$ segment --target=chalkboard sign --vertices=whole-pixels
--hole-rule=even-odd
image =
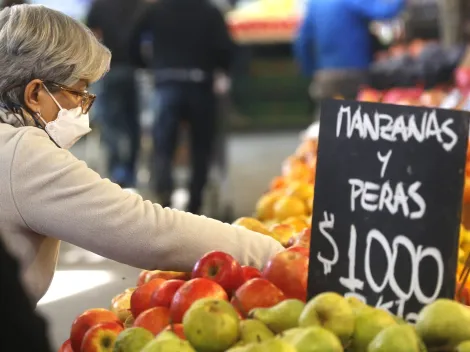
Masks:
[[[354,296],[373,306],[379,307],[413,322],[422,307],[440,297],[454,298],[460,217],[469,126],[468,113],[456,111],[381,104],[328,100],[322,103],[317,164],[309,275],[309,297],[324,291],[334,291],[349,296]]]

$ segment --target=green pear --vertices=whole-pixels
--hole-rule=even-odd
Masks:
[[[297,352],[296,348],[287,342],[280,339],[271,339],[257,345],[259,349],[259,351],[268,352]],[[249,352],[258,352],[258,349],[254,349],[256,350],[249,350]]]
[[[467,307],[455,301],[448,299],[439,299],[431,304],[423,308],[419,314],[416,324],[416,330],[424,342],[429,348],[449,350],[454,348],[461,343],[470,339],[470,309]]]
[[[246,344],[256,342],[262,342],[266,340],[274,338],[273,332],[264,324],[261,321],[252,319],[248,319],[240,321],[240,341]]]
[[[234,346],[232,347],[228,350],[225,352],[265,352],[265,351],[259,343],[252,343],[242,346]]]
[[[125,330],[120,333],[117,338],[114,347],[113,352],[140,352],[142,348],[155,338],[150,331],[140,327],[134,327]]]
[[[393,325],[398,325],[394,317],[388,312],[378,309],[364,309],[356,315],[354,333],[352,337],[352,351],[357,352],[366,352],[368,346],[375,337],[384,329]]]
[[[457,346],[455,352],[470,352],[470,341],[466,341],[461,343]]]
[[[133,326],[135,319],[131,314],[130,316],[128,316],[124,323],[124,328],[127,329],[133,327]]]
[[[175,333],[171,331],[166,330],[161,332],[155,337],[155,339],[161,341],[159,340],[174,339],[179,339],[179,338]]]
[[[238,313],[230,302],[224,300],[213,298],[203,298],[194,302],[191,306],[188,311],[198,308],[202,306],[217,306],[222,310],[227,313],[233,315],[234,319],[239,319],[239,315]]]
[[[298,352],[343,352],[343,347],[338,337],[328,330],[318,326],[310,326],[312,327],[300,328],[296,328],[286,331],[279,336],[279,338],[295,347]]]
[[[422,352],[422,343],[411,325],[396,324],[398,325],[392,325],[379,332],[368,346],[367,352]]]
[[[239,335],[239,318],[233,306],[232,311],[228,312],[228,308],[218,300],[213,301],[193,308],[186,312],[183,318],[183,327],[185,336],[194,348],[200,352],[221,352],[226,350],[232,346],[238,341]]]
[[[270,308],[255,308],[249,312],[249,317],[261,321],[272,331],[277,334],[281,332],[298,326],[299,317],[305,307],[305,303],[296,299],[287,299]]]
[[[155,339],[147,344],[140,352],[177,352],[175,351],[182,352],[196,352],[188,342],[180,339],[176,337],[176,338]]]
[[[354,331],[354,312],[347,300],[342,296],[333,292],[327,292],[318,295],[308,302],[305,308],[299,318],[299,326],[302,327],[314,326],[319,325],[333,332],[341,341],[345,345],[348,343]]]

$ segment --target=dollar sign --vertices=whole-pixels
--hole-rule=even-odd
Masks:
[[[334,229],[334,215],[324,212],[324,220],[319,223],[319,229],[322,235],[328,240],[332,247],[333,251],[333,258],[331,259],[324,258],[320,252],[318,253],[317,258],[324,266],[324,275],[331,273],[332,267],[334,265],[338,262],[339,256],[338,248],[336,243],[332,237],[326,229]]]

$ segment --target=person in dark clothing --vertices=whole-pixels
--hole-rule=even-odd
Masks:
[[[1,5],[0,7],[3,8],[16,5],[27,4],[29,3],[29,1],[23,0],[3,0],[2,2],[1,0]]]
[[[0,316],[6,319],[0,330],[0,351],[9,350],[6,346],[9,340],[13,350],[18,351],[52,352],[51,346],[47,336],[47,330],[46,321],[35,312],[35,308],[31,301],[25,292],[20,280],[20,276],[19,265],[5,249],[2,241],[0,241],[0,286],[2,289],[0,291]]]
[[[100,108],[101,113],[99,120],[103,140],[108,150],[108,173],[111,180],[125,188],[134,188],[136,180],[136,162],[138,155],[140,143],[140,129],[137,85],[135,79],[135,67],[131,64],[128,43],[129,32],[133,17],[141,5],[141,1],[135,0],[95,0],[92,5],[87,18],[87,24],[110,50],[113,54],[110,71],[101,81]]]
[[[206,0],[159,0],[146,6],[136,19],[131,36],[131,56],[137,65],[145,65],[140,48],[140,41],[143,34],[147,33],[152,36],[153,50],[153,67],[155,74],[156,90],[158,105],[158,112],[154,130],[155,155],[154,162],[155,190],[163,205],[169,206],[173,188],[172,163],[177,145],[177,137],[180,124],[184,119],[188,122],[191,142],[191,157],[192,175],[189,188],[190,198],[187,210],[196,214],[200,212],[203,192],[209,170],[216,131],[216,101],[213,88],[215,72],[220,71],[228,72],[230,66],[234,47],[222,14],[213,4]]]

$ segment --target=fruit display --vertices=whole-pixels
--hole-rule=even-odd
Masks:
[[[114,298],[110,305],[130,312],[127,317],[105,309],[91,309],[78,316],[72,325],[69,339],[64,343],[59,351],[88,352],[311,352],[404,352],[445,351],[466,352],[470,344],[470,308],[456,301],[441,298],[422,309],[414,326],[384,310],[370,306],[353,297],[345,297],[331,291],[319,294],[307,301],[305,284],[309,257],[305,252],[287,249],[273,257],[260,273],[260,277],[245,277],[241,265],[230,255],[220,252],[210,252],[198,260],[189,280],[154,278],[122,293]],[[149,297],[168,296],[162,301],[148,300],[149,287],[155,288]],[[129,324],[129,316],[134,321]]]
[[[281,174],[272,180],[266,193],[259,198],[253,217],[241,217],[233,223],[274,238],[284,245],[285,249],[271,257],[261,270],[240,264],[229,254],[216,251],[208,253],[199,259],[190,272],[141,271],[134,286],[112,298],[109,309],[91,309],[78,316],[71,326],[69,338],[58,351],[87,352],[264,352],[415,352],[470,352],[470,283],[457,282],[456,300],[439,299],[422,309],[414,326],[384,310],[370,306],[353,297],[345,297],[335,292],[325,292],[307,300],[307,284],[311,236],[311,218],[313,210],[314,180],[318,145],[316,139],[306,138],[282,165]],[[457,275],[459,279],[470,249],[470,231],[462,225],[460,232],[459,261]],[[466,177],[470,181],[470,173],[467,166]]]
[[[233,37],[238,43],[290,43],[295,36],[301,17],[300,11],[296,10],[295,1],[289,0],[260,0],[244,4],[227,14],[227,22]]]

